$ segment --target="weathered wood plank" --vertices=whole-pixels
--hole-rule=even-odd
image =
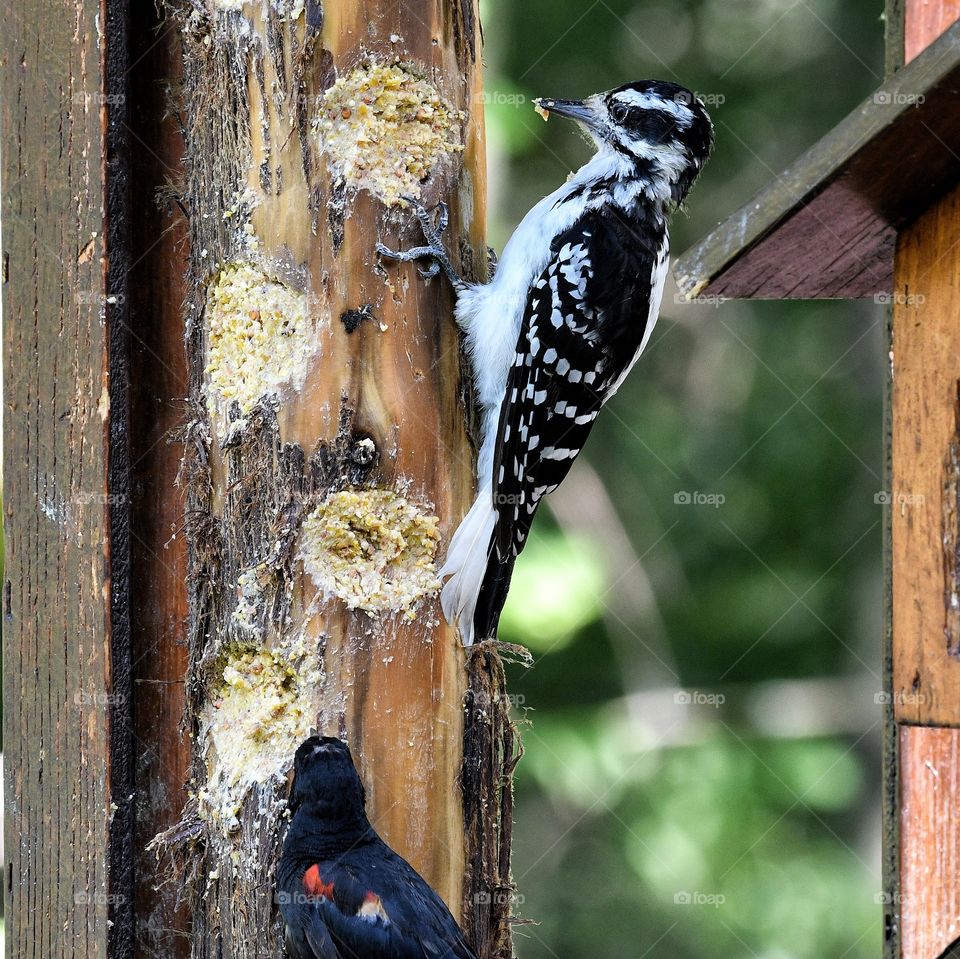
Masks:
[[[183,526],[183,494],[176,482],[183,454],[182,432],[188,390],[182,307],[187,291],[187,222],[173,195],[181,174],[184,145],[174,111],[174,92],[181,80],[181,47],[173,21],[161,19],[154,4],[146,2],[132,9],[129,106],[132,207],[128,296],[132,486],[132,607],[135,710],[132,719],[137,760],[135,774],[135,955],[147,959],[169,959],[189,955],[189,915],[176,905],[184,890],[168,878],[148,844],[157,833],[175,824],[182,806],[184,785],[189,779],[192,754],[189,738],[182,733],[187,665],[187,554]]]
[[[960,0],[925,0],[921,3],[907,1],[905,12],[904,31],[904,52],[907,63],[913,59],[960,18]]]
[[[883,722],[882,777],[882,848],[881,855],[882,887],[884,894],[883,925],[883,959],[901,959],[899,909],[900,889],[900,854],[899,731],[891,695],[882,707]],[[883,537],[883,644],[882,663],[883,689],[889,693],[893,688],[892,573],[892,512],[888,502],[882,509]],[[890,76],[903,65],[904,0],[885,0],[885,77]],[[885,364],[883,396],[883,488],[892,489],[892,372],[889,364]],[[887,307],[884,333],[887,355],[892,349],[892,309]]]
[[[898,903],[902,930],[902,959],[935,959],[960,936],[960,887],[956,880],[960,872],[960,832],[956,826],[957,798],[960,793],[960,730],[903,726],[900,733],[901,828],[901,891]]]
[[[895,232],[913,220],[960,178],[960,154],[952,146],[960,141],[960,110],[955,109],[960,92],[960,27],[958,23],[895,75],[754,199],[678,260],[674,271],[681,290],[689,296],[703,293],[734,298],[862,298],[891,293]]]
[[[111,944],[123,950],[130,872],[113,857],[114,846],[125,845],[129,820],[118,804],[111,751],[123,747],[122,733],[111,736],[111,712],[126,705],[125,677],[113,673],[126,665],[111,646],[112,570],[122,571],[125,559],[122,535],[111,545],[112,480],[123,473],[122,449],[112,458],[109,444],[122,413],[110,410],[114,394],[109,375],[119,303],[108,303],[109,283],[118,277],[109,267],[106,243],[120,206],[108,197],[107,178],[122,168],[122,157],[105,151],[121,142],[115,115],[119,33],[111,50],[99,44],[123,4],[109,11],[97,0],[56,4],[25,3],[5,17],[2,42],[4,405],[4,512],[7,562],[2,592],[4,717],[7,859],[4,886],[8,955],[26,959],[52,956],[105,957]],[[123,624],[114,638],[124,643]]]
[[[897,275],[893,325],[893,475],[892,488],[894,703],[899,722],[960,726],[960,627],[957,616],[957,598],[960,593],[960,554],[957,550],[960,515],[960,423],[958,419],[958,385],[960,378],[960,269],[955,252],[960,238],[960,188],[932,208],[899,236],[897,259]]]
[[[904,7],[906,0],[885,0],[884,19],[885,61],[885,79],[889,77],[904,65]]]

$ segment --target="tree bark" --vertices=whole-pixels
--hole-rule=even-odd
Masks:
[[[178,200],[188,220],[185,323],[189,387],[182,480],[186,490],[188,645],[186,708],[194,758],[189,800],[181,821],[157,841],[189,874],[194,957],[283,955],[271,878],[282,832],[286,778],[294,750],[312,727],[347,739],[359,764],[373,824],[427,879],[460,917],[483,956],[510,957],[510,775],[516,756],[499,659],[492,648],[467,654],[438,611],[436,570],[446,541],[471,501],[473,457],[464,418],[466,392],[449,283],[421,281],[413,268],[378,265],[374,243],[413,245],[421,236],[403,197],[413,193],[430,209],[445,198],[451,207],[447,244],[467,277],[484,272],[485,194],[479,21],[473,0],[440,0],[417,7],[384,1],[220,3],[193,4],[174,11],[183,44],[182,118],[187,154]]]

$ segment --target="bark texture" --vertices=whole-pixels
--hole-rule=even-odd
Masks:
[[[291,755],[310,727],[347,738],[362,771],[372,821],[387,841],[412,862],[460,917],[484,956],[510,957],[510,781],[516,750],[497,652],[488,648],[468,655],[439,613],[434,566],[472,496],[473,454],[465,426],[465,388],[449,284],[422,281],[411,267],[379,266],[373,244],[414,245],[421,237],[402,196],[413,192],[430,208],[446,198],[451,210],[447,244],[467,277],[484,270],[484,176],[479,22],[473,0],[442,0],[414,7],[380,0],[272,3],[191,5],[173,10],[183,45],[182,118],[187,149],[180,201],[190,225],[185,321],[189,390],[183,466],[188,573],[187,724],[196,756],[185,815],[156,844],[188,873],[195,957],[281,956],[282,946],[272,889]]]

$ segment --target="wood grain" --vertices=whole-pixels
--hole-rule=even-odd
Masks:
[[[958,439],[957,401],[960,376],[960,264],[956,255],[960,238],[960,188],[932,208],[899,236],[897,259],[896,301],[893,320],[892,479],[893,632],[894,654],[893,697],[899,722],[960,726],[960,661],[955,652],[958,640],[947,637],[951,610],[960,585],[956,551],[945,547],[955,536],[958,520],[956,450]]]
[[[900,771],[901,887],[899,900],[903,959],[936,959],[960,934],[960,884],[955,880],[960,873],[960,834],[956,828],[957,798],[960,793],[960,730],[904,726],[900,733]]]
[[[960,0],[908,0],[904,13],[904,49],[906,62],[912,60],[960,18]]]
[[[683,293],[743,298],[864,298],[888,296],[892,290],[895,234],[960,180],[960,112],[955,108],[960,91],[960,25],[955,25],[886,83],[753,199],[675,262],[674,272]]]
[[[183,453],[181,437],[188,390],[182,307],[187,291],[187,223],[170,190],[182,176],[183,141],[171,105],[171,91],[180,81],[181,49],[173,22],[161,20],[154,4],[138,4],[132,11],[129,87],[129,145],[132,167],[130,232],[129,319],[130,440],[132,556],[132,589],[134,710],[131,721],[137,759],[135,771],[136,801],[133,853],[135,870],[135,955],[147,959],[168,959],[189,955],[189,916],[176,903],[182,890],[166,876],[147,845],[157,833],[177,823],[192,759],[190,741],[182,732],[185,703],[187,593],[187,564],[182,493],[176,482]]]
[[[4,512],[7,562],[2,590],[6,865],[4,882],[7,955],[25,959],[53,956],[106,957],[111,936],[107,920],[126,911],[126,886],[116,887],[111,869],[112,769],[111,710],[119,691],[112,687],[111,559],[111,503],[108,480],[111,428],[109,359],[114,311],[107,302],[107,159],[104,145],[110,124],[104,50],[99,47],[103,12],[99,0],[76,0],[58,5],[53,17],[48,4],[28,3],[6,11],[2,33],[4,412]]]
[[[485,182],[479,20],[473,0],[439,0],[414,7],[389,0],[309,2],[300,22],[283,21],[266,6],[249,14],[249,27],[228,15],[193,20],[184,37],[183,119],[186,130],[186,175],[181,199],[190,216],[186,309],[189,397],[185,469],[190,663],[187,671],[189,728],[197,738],[204,709],[220,695],[215,661],[229,647],[238,576],[273,552],[281,514],[295,538],[304,511],[323,499],[330,481],[349,472],[351,484],[395,489],[438,515],[445,540],[464,514],[472,495],[473,459],[466,426],[460,352],[449,283],[423,283],[412,266],[382,268],[372,253],[377,240],[401,247],[418,241],[418,228],[364,191],[346,195],[329,171],[310,124],[318,99],[334,79],[371,60],[409,62],[463,113],[463,154],[422,186],[428,207],[446,198],[452,215],[446,243],[465,274],[484,273]],[[283,600],[263,641],[279,642],[293,630],[318,651],[325,679],[316,724],[323,732],[347,737],[367,788],[369,814],[377,828],[435,887],[489,957],[509,957],[509,779],[514,749],[497,656],[468,658],[432,599],[411,619],[352,611],[334,597],[324,602],[301,570],[292,539],[270,568]],[[218,266],[250,257],[229,224],[232,198],[245,190],[257,196],[249,224],[258,241],[257,262],[288,264],[304,284],[317,317],[317,355],[301,391],[252,412],[229,445],[211,428],[203,392],[207,354],[202,320],[207,285]],[[252,790],[242,804],[237,834],[226,836],[185,810],[189,847],[185,858],[195,873],[192,955],[230,959],[281,955],[282,945],[269,889],[286,787],[271,780]],[[348,454],[360,437],[372,439],[379,456],[355,478]],[[499,692],[463,722],[468,678],[477,690]],[[192,790],[205,784],[211,755],[196,742]],[[340,317],[363,306],[372,317],[350,331]],[[477,766],[464,775],[465,743]]]

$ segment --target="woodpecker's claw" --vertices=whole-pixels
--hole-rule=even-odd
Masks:
[[[487,249],[487,261],[488,281],[493,281],[497,268],[499,264],[499,256],[493,248],[488,246]]]
[[[457,292],[466,288],[466,284],[455,270],[442,241],[442,235],[449,223],[449,211],[446,203],[440,202],[437,209],[438,214],[436,224],[428,210],[415,198],[408,196],[401,197],[412,207],[428,245],[411,248],[406,251],[395,251],[378,242],[375,248],[379,256],[401,262],[413,262],[423,259],[432,261],[425,267],[418,266],[418,271],[423,278],[428,279],[436,277],[442,268]]]
[[[431,263],[426,267],[418,267],[419,274],[425,279],[430,279],[438,275],[441,268],[438,262],[434,258]]]

